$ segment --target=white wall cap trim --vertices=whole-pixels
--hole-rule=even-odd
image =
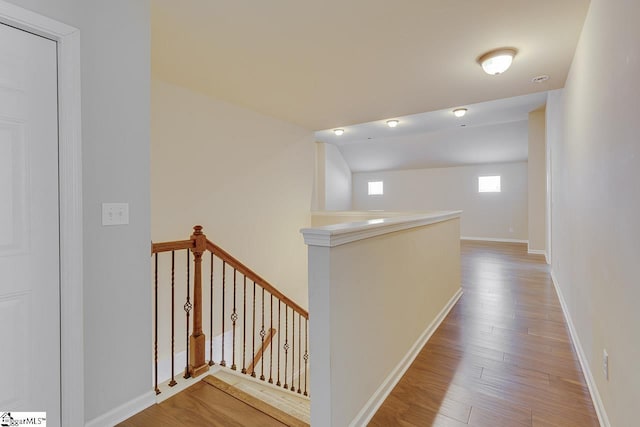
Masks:
[[[431,213],[433,212],[417,211],[396,211],[374,210],[360,210],[338,211],[316,210],[311,211],[311,215],[329,216],[344,217],[349,217],[353,216],[358,217],[365,215],[384,217],[399,216],[404,216],[416,214],[427,213]]]
[[[333,247],[369,238],[395,232],[428,225],[449,220],[460,217],[462,211],[440,211],[424,214],[417,214],[397,217],[373,219],[366,221],[337,224],[313,228],[305,228],[300,230],[304,237],[305,244],[310,246],[329,247]]]

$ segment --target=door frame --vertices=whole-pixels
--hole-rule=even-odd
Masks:
[[[81,136],[80,33],[77,29],[2,0],[0,0],[0,23],[18,28],[52,40],[57,43],[58,75],[58,108],[59,192],[60,263],[61,389],[61,407],[62,425],[74,426],[84,425],[84,399],[83,284],[82,173]]]

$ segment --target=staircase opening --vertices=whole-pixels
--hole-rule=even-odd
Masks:
[[[270,390],[309,397],[309,315],[307,311],[229,253],[208,239],[200,226],[195,226],[190,239],[152,244],[153,311],[153,362],[152,366],[153,386],[159,402],[194,383],[194,379],[202,376],[210,383],[221,380],[255,395],[254,389],[264,392]],[[207,371],[218,377],[204,376]],[[247,381],[258,385],[246,385]]]

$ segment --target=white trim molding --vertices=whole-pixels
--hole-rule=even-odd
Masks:
[[[0,0],[0,22],[57,42],[58,60],[59,191],[60,227],[61,369],[61,405],[62,425],[69,426],[84,425],[84,375],[83,318],[83,285],[82,174],[81,133],[80,33],[77,29],[2,0]]]
[[[571,317],[565,300],[560,287],[552,270],[551,274],[552,282],[558,296],[565,319],[569,329],[570,335],[577,353],[578,359],[584,375],[601,427],[611,427],[608,416],[598,390],[597,385],[591,371],[587,358]]]
[[[511,243],[518,243],[529,244],[528,240],[516,239],[503,238],[483,237],[477,237],[461,236],[459,240],[480,241],[494,242]]]
[[[544,255],[546,261],[546,252],[547,251],[543,250],[528,249],[528,254],[537,255]]]
[[[333,247],[368,238],[390,233],[437,223],[460,217],[462,211],[443,211],[438,212],[386,218],[372,219],[367,221],[344,223],[313,228],[305,228],[300,230],[304,237],[304,243],[310,246]]]
[[[142,395],[127,402],[120,406],[115,408],[108,412],[86,423],[84,427],[111,427],[125,420],[151,406],[156,403],[156,396],[154,391],[149,391]]]
[[[458,289],[436,317],[427,327],[395,368],[391,372],[348,426],[363,426],[368,424],[389,395],[434,333],[463,294],[462,289]]]
[[[528,254],[535,255],[544,255],[546,263],[548,264],[548,259],[547,254],[545,249],[531,249],[529,245],[529,243],[527,243],[527,250]]]

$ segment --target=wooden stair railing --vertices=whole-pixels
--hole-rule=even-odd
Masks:
[[[175,368],[176,355],[185,354],[184,378],[199,376],[215,364],[240,372],[308,397],[308,368],[309,364],[308,343],[308,312],[230,254],[207,239],[200,226],[196,226],[189,240],[152,243],[154,278],[154,377],[156,394],[160,393],[159,383],[169,380],[169,387],[176,385]],[[182,323],[186,334],[176,349],[176,322]],[[176,307],[176,291],[186,294],[182,307]],[[203,319],[209,320],[208,329],[209,338],[208,343],[203,326]],[[167,368],[160,379],[159,369],[160,358]],[[181,261],[175,257],[178,252],[186,252],[186,258]],[[177,269],[184,273],[180,280],[176,280]],[[208,287],[203,287],[203,276],[209,279]],[[178,315],[184,309],[184,318]],[[203,301],[208,295],[208,305]],[[162,255],[170,252],[170,257]]]

